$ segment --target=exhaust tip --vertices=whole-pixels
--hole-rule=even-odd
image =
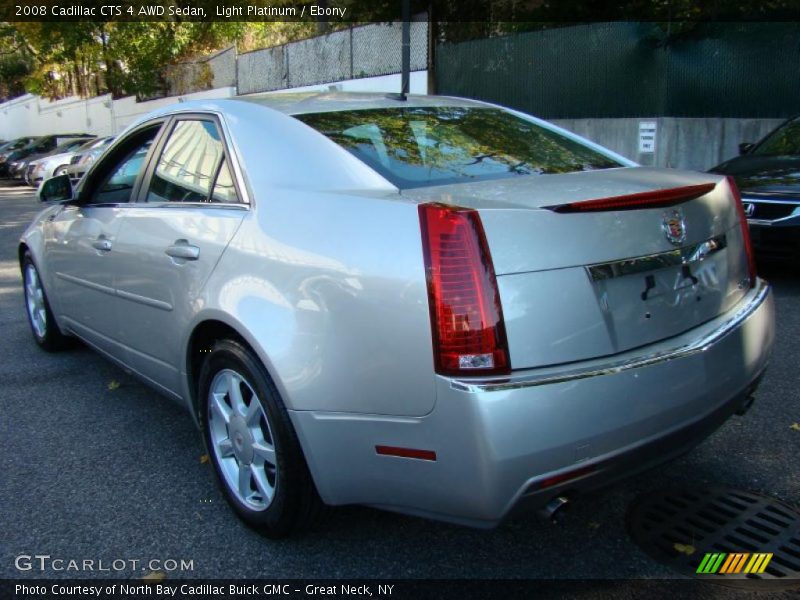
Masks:
[[[538,512],[543,518],[557,524],[561,520],[562,520],[565,514],[563,510],[569,503],[568,498],[561,496],[551,499],[544,507],[542,507]]]

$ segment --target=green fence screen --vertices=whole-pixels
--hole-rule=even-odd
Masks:
[[[800,112],[800,22],[763,23],[699,23],[676,28],[679,33],[653,23],[618,22],[586,24],[456,43],[437,43],[435,57],[436,93],[478,98],[517,108],[545,118],[678,117],[700,117],[767,118],[786,117]]]

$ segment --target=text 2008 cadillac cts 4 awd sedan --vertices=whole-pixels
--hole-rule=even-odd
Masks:
[[[67,177],[50,178],[39,195],[51,203],[23,235],[19,249],[29,321],[38,345],[53,351],[75,336],[189,408],[201,429],[224,494],[241,518],[272,536],[283,535],[312,520],[322,505],[361,504],[483,527],[495,525],[517,505],[544,506],[683,453],[736,412],[743,412],[766,366],[775,333],[771,288],[756,275],[738,193],[730,180],[718,175],[640,168],[622,157],[528,115],[473,101],[444,97],[320,94],[261,96],[175,105],[147,116],[118,137],[73,191]]]

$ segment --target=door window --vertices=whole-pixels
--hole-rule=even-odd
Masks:
[[[225,157],[222,139],[215,123],[207,120],[181,120],[175,126],[159,158],[154,171],[147,196],[147,202],[237,202],[235,189]]]
[[[160,125],[138,133],[99,166],[97,172],[87,186],[90,190],[90,204],[115,204],[129,202],[135,185],[146,163],[148,152],[160,128]],[[100,181],[92,191],[92,181]]]

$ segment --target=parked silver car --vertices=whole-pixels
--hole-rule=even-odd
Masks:
[[[312,521],[323,505],[361,504],[482,527],[494,526],[517,506],[557,506],[566,498],[677,456],[705,438],[732,414],[747,409],[773,345],[774,321],[771,289],[755,272],[740,201],[730,179],[710,174],[643,168],[597,145],[532,117],[488,104],[444,97],[321,94],[266,96],[183,103],[152,113],[120,135],[74,189],[66,176],[49,179],[40,190],[41,199],[52,202],[25,232],[19,247],[28,316],[36,342],[46,350],[59,349],[73,335],[187,407],[200,427],[223,492],[241,519],[274,537]]]
[[[70,159],[69,164],[56,170],[55,175],[67,174],[74,185],[77,185],[77,183],[89,168],[96,158],[100,156],[116,137],[108,136],[95,139],[81,147]]]

